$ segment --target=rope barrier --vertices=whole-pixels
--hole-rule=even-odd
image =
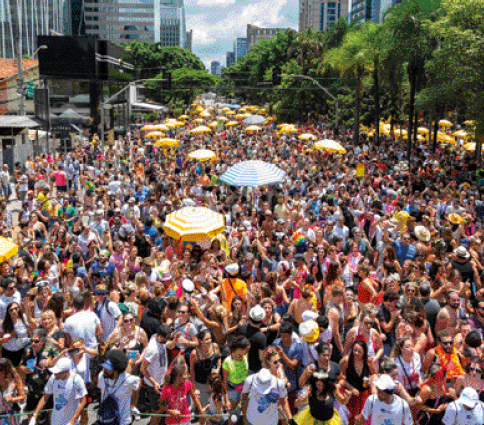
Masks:
[[[231,415],[229,413],[221,414],[201,414],[179,415],[164,414],[146,413],[142,413],[140,412],[139,416],[152,417],[190,417],[205,418],[216,417],[227,418]],[[16,417],[25,416],[23,415],[29,416],[34,414],[34,410],[30,412],[24,412],[9,414],[4,414],[0,415],[0,419]],[[91,412],[98,412],[98,409],[93,409],[85,408],[84,411]],[[53,409],[46,409],[41,411],[38,413],[49,412],[53,411]]]

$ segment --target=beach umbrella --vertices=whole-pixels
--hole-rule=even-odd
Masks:
[[[317,150],[324,150],[329,152],[336,153],[345,154],[346,152],[345,148],[339,143],[335,141],[327,139],[316,142],[313,147]]]
[[[213,121],[209,124],[207,125],[212,128],[216,128],[218,127],[218,123],[217,121]]]
[[[12,257],[17,254],[18,250],[18,245],[17,245],[10,240],[6,238],[2,237],[0,237],[0,260],[3,261],[10,259]]]
[[[156,129],[155,126],[156,125],[147,124],[149,125],[145,125],[142,127],[141,128],[142,131],[151,131]]]
[[[451,134],[455,137],[460,138],[466,139],[467,137],[468,139],[468,135],[466,131],[462,130],[458,130]]]
[[[186,120],[190,118],[188,115],[182,115],[177,118],[180,120]]]
[[[166,125],[162,124],[159,124],[155,125],[155,130],[159,131],[163,131],[164,132],[169,131],[169,129]]]
[[[209,118],[211,117],[211,113],[205,110],[206,111],[202,111],[199,115],[201,116],[199,117],[205,118]]]
[[[156,146],[178,146],[179,142],[178,140],[170,138],[162,138],[164,139],[157,140],[155,143]]]
[[[476,149],[476,143],[472,142],[473,143],[468,143],[464,145],[463,146],[465,150],[471,151],[475,151]],[[484,146],[482,146],[482,150],[484,151]]]
[[[230,121],[225,124],[226,127],[235,126],[239,125],[239,122],[235,121]]]
[[[191,152],[188,156],[188,158],[193,160],[206,161],[212,160],[216,158],[216,154],[213,151],[205,149],[201,149]]]
[[[231,167],[220,177],[220,181],[233,186],[243,186],[258,187],[272,184],[283,183],[286,173],[275,165],[259,160],[249,160],[240,162]]]
[[[253,115],[246,117],[243,121],[243,123],[247,125],[258,125],[263,124],[266,122],[266,118],[260,115]]]
[[[235,112],[230,110],[228,111],[226,111],[226,115],[235,115]]]
[[[443,119],[439,121],[439,125],[442,126],[447,127],[451,127],[453,125],[450,121]]]
[[[418,127],[417,130],[418,133],[423,134],[427,134],[431,131],[427,128],[425,127]]]
[[[299,140],[306,140],[304,141],[311,140],[316,140],[317,138],[317,137],[313,135],[308,133],[305,133],[298,136]]]
[[[146,138],[158,138],[163,136],[164,134],[160,131],[153,131],[145,135]]]
[[[229,121],[227,120],[229,119],[224,116],[217,116],[216,119],[220,121]]]
[[[464,125],[469,126],[473,126],[475,123],[475,121],[471,120],[466,120],[465,122],[464,120]]]
[[[169,214],[166,218],[163,228],[166,234],[170,237],[178,240],[194,242],[214,237],[221,233],[225,229],[225,224],[223,215],[204,207],[186,207]]]
[[[445,133],[441,132],[438,132],[437,135],[437,140],[442,143],[447,143],[454,144],[456,143],[455,139]]]
[[[296,127],[293,125],[289,125],[282,127],[279,129],[279,133],[296,133],[298,131]]]
[[[202,118],[197,118],[193,120],[194,123],[201,124],[205,122],[206,121]]]
[[[251,125],[247,127],[246,128],[245,130],[250,133],[252,132],[256,132],[261,130],[261,127],[260,127],[256,125]]]
[[[211,132],[210,128],[206,126],[199,126],[191,130],[190,131],[191,134],[206,133],[207,133]]]

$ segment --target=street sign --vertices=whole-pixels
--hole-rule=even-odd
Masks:
[[[26,85],[26,95],[27,99],[33,99],[34,97],[34,89],[38,87],[38,84],[37,84],[29,82]]]

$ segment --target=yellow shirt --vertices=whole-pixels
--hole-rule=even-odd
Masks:
[[[224,279],[222,283],[224,287],[226,295],[226,304],[225,306],[228,312],[231,306],[232,301],[235,295],[239,296],[241,298],[245,297],[247,293],[247,286],[245,282],[239,279],[231,278],[229,283],[229,279]],[[236,293],[234,293],[234,288],[235,290]]]

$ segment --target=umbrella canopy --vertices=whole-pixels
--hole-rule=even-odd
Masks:
[[[153,131],[145,135],[146,138],[158,138],[163,136],[163,133],[160,131]]]
[[[217,121],[213,121],[209,124],[207,125],[212,128],[217,128],[218,124],[218,122]]]
[[[423,134],[427,134],[431,131],[428,128],[424,127],[418,127],[418,130],[417,128],[418,133]]]
[[[142,131],[151,131],[156,129],[155,126],[156,125],[147,124],[149,125],[145,125],[142,127],[141,128]]]
[[[0,237],[0,260],[3,261],[7,260],[17,254],[18,250],[18,245],[17,245],[11,241],[3,237]]]
[[[166,125],[162,124],[159,124],[155,125],[155,130],[162,131],[169,131],[169,129]]]
[[[471,151],[475,151],[476,149],[476,143],[472,142],[473,143],[468,143],[463,146],[465,150]],[[482,150],[484,151],[484,146],[482,146]]]
[[[205,149],[200,149],[195,151],[194,151],[189,154],[188,157],[193,160],[206,161],[208,161],[216,158],[216,154],[213,151]]]
[[[329,152],[344,154],[346,153],[346,151],[344,147],[339,143],[335,141],[326,139],[316,142],[313,147],[317,150],[325,150]]]
[[[210,128],[206,126],[199,126],[195,128],[191,130],[190,129],[190,133],[195,134],[200,133],[204,133],[211,132]]]
[[[253,116],[249,116],[243,120],[243,123],[247,125],[258,125],[263,124],[266,122],[266,118],[261,115],[251,115]]]
[[[467,125],[472,126],[476,123],[472,120],[466,120],[465,122],[464,120],[464,125]]]
[[[202,118],[197,118],[192,121],[198,124],[200,124],[206,121]]]
[[[224,116],[217,116],[216,119],[220,121],[229,121],[227,120],[229,119]]]
[[[235,126],[239,125],[239,122],[235,121],[230,121],[226,123],[225,126],[227,127],[231,126]]]
[[[462,130],[458,130],[451,134],[455,137],[461,138],[465,139],[468,138],[468,135],[466,131]]]
[[[293,125],[288,125],[284,126],[279,129],[279,133],[293,133],[297,132],[297,128]]]
[[[283,170],[272,164],[258,160],[249,160],[240,162],[229,168],[220,178],[221,181],[227,184],[235,186],[245,186],[256,187],[279,183],[283,182],[286,174]]]
[[[240,109],[241,107],[241,105],[236,104],[232,104],[231,103],[230,108],[235,109]]]
[[[440,126],[449,127],[451,127],[453,125],[450,121],[443,119],[444,120],[440,120],[439,123]]]
[[[223,112],[227,112],[230,111],[230,108],[228,107],[225,107],[221,108],[222,113]]]
[[[235,112],[230,110],[228,111],[226,111],[226,115],[235,115]]]
[[[164,138],[155,142],[155,145],[160,146],[178,146],[179,142],[178,140],[169,138]]]
[[[261,127],[260,127],[256,125],[251,125],[247,127],[246,128],[245,130],[250,133],[251,132],[256,132],[261,130]]]
[[[211,113],[205,110],[206,111],[202,111],[199,115],[201,116],[199,117],[205,118],[209,118],[211,117]]]
[[[437,135],[437,140],[440,142],[454,144],[456,143],[455,139],[445,133],[441,132],[438,132]]]
[[[186,120],[190,118],[188,115],[182,115],[177,118],[180,120]]]
[[[297,137],[301,140],[316,140],[317,138],[317,137],[313,135],[308,133],[304,133]]]
[[[225,227],[224,216],[204,207],[186,207],[169,214],[166,218],[163,228],[166,234],[175,239],[185,241],[196,241],[214,237],[223,231]]]
[[[270,117],[267,117],[267,121],[276,121],[276,117],[272,116],[268,116]]]

